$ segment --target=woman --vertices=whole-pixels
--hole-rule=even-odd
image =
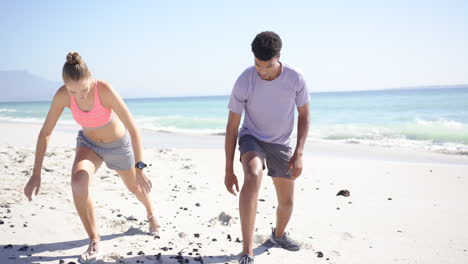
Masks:
[[[71,184],[75,206],[90,240],[89,248],[80,257],[79,262],[84,263],[95,263],[102,254],[99,249],[100,238],[97,229],[93,205],[89,191],[89,185],[95,173],[104,161],[108,168],[115,170],[121,177],[127,187],[146,208],[148,217],[150,234],[156,235],[160,229],[154,214],[149,195],[152,186],[151,182],[145,175],[143,170],[147,165],[143,163],[141,138],[133,118],[123,100],[113,88],[106,82],[92,78],[87,66],[78,53],[72,52],[67,55],[62,74],[65,85],[59,88],[54,97],[48,114],[38,137],[35,155],[35,161],[32,175],[24,189],[24,193],[31,202],[33,193],[38,194],[41,183],[41,168],[51,133],[65,107],[69,107],[76,122],[84,128],[78,132],[75,159],[72,167]]]

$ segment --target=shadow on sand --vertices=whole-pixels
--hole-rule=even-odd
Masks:
[[[73,263],[78,263],[77,259],[80,255],[62,255],[42,257],[34,255],[46,252],[51,252],[51,253],[59,251],[64,251],[85,246],[89,243],[88,239],[76,240],[52,243],[29,245],[0,245],[0,263],[30,263],[34,264],[45,263],[62,263],[66,264]],[[233,260],[237,260],[241,255],[227,255],[207,256],[194,252],[184,252],[183,248],[178,254],[164,254],[163,250],[155,255],[122,256],[127,252],[123,252],[118,256],[107,256],[103,259],[97,262],[96,264],[120,263],[124,264],[137,263],[204,263],[208,264],[215,263],[227,263]],[[113,234],[101,236],[101,241],[109,241],[121,237],[142,234],[148,234],[138,229],[133,227],[125,232],[117,234]],[[267,241],[261,245],[254,249],[254,256],[261,255],[269,250],[273,246]],[[71,261],[59,262],[64,259],[75,259]]]

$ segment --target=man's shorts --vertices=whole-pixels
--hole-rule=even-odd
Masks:
[[[242,157],[243,154],[250,151],[255,151],[262,157],[262,161],[264,165],[263,169],[265,169],[265,160],[268,171],[268,176],[275,177],[291,178],[291,173],[288,173],[288,164],[290,159],[293,155],[291,146],[287,145],[278,144],[265,142],[261,141],[250,135],[245,135],[239,138],[239,146],[240,156]]]
[[[133,167],[134,163],[134,155],[130,137],[127,130],[123,137],[115,141],[108,143],[104,143],[96,142],[91,139],[84,134],[82,130],[79,130],[77,138],[77,147],[82,146],[86,147],[94,151],[97,155],[101,157],[106,164],[109,169],[118,170],[127,170]]]

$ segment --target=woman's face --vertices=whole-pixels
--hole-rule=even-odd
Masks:
[[[91,88],[91,78],[87,78],[82,80],[76,81],[69,80],[64,82],[67,90],[68,90],[69,94],[73,96],[82,100],[86,98]]]

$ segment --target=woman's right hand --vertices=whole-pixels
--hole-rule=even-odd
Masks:
[[[32,175],[28,182],[24,188],[24,193],[26,197],[27,197],[29,201],[32,201],[32,194],[35,193],[36,197],[38,194],[40,189],[41,181],[41,177],[39,176]]]

